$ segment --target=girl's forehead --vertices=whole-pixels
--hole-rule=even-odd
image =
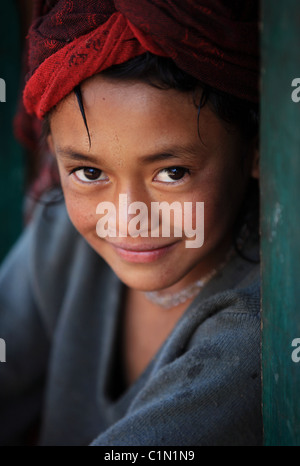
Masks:
[[[165,137],[169,134],[176,133],[176,139],[185,138],[186,133],[197,130],[197,110],[192,93],[185,93],[170,89],[159,89],[148,84],[137,81],[122,81],[104,78],[98,76],[89,80],[82,85],[82,103],[90,131],[101,135],[108,134],[116,130],[121,135],[125,133],[136,133],[136,136],[152,132],[156,139],[160,136]],[[71,130],[82,126],[83,117],[75,94],[71,93],[66,99],[59,104],[51,119],[51,128],[60,129],[62,125],[70,127]],[[212,119],[208,113],[207,120]]]
[[[97,75],[82,84],[82,98],[89,132],[91,136],[92,146],[98,154],[108,150],[115,159],[115,154],[131,154],[139,158],[164,153],[172,154],[177,153],[195,154],[200,151],[205,157],[213,151],[220,151],[220,146],[225,145],[235,147],[239,142],[239,136],[233,128],[228,133],[228,125],[218,118],[208,105],[202,106],[199,119],[198,110],[193,92],[183,92],[172,89],[161,89],[139,81],[122,81]],[[82,151],[88,149],[87,130],[75,94],[71,93],[58,107],[51,119],[51,128],[56,144],[60,147],[79,147]]]
[[[154,111],[159,109],[160,114],[180,108],[183,111],[196,111],[194,93],[192,92],[181,92],[174,89],[163,89],[147,83],[137,80],[124,80],[112,78],[108,78],[100,75],[96,75],[83,83],[81,87],[83,96],[84,105],[87,111],[92,110],[97,105],[113,108],[116,106],[121,109],[123,107],[129,106],[132,112],[147,112]]]
[[[92,157],[102,165],[108,166],[109,162],[134,161],[141,166],[154,163],[180,159],[185,163],[202,163],[201,158],[211,157],[213,153],[218,156],[221,147],[236,149],[238,135],[228,133],[223,123],[207,105],[202,108],[200,117],[198,121],[198,109],[191,94],[172,90],[164,90],[136,81],[122,82],[97,76],[85,82],[82,88],[83,103],[91,139],[91,148],[87,136],[87,131],[75,95],[71,94],[59,107],[53,115],[51,123],[52,134],[57,155],[64,158],[80,154]]]

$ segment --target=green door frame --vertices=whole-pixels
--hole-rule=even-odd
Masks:
[[[262,242],[262,318],[263,322],[262,339],[263,407],[265,442],[266,446],[300,446],[300,367],[298,345],[300,336],[300,205],[300,104],[292,100],[292,93],[298,90],[292,87],[293,80],[300,77],[300,0],[286,0],[282,2],[271,0],[262,0],[262,110],[261,137],[261,220]]]

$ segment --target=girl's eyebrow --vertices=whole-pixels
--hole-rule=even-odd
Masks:
[[[68,146],[62,147],[58,146],[55,150],[56,154],[60,156],[65,159],[71,159],[75,161],[89,162],[93,164],[99,163],[99,157],[98,157],[91,155],[86,155],[78,152],[74,150],[74,148]]]
[[[182,159],[185,161],[195,161],[195,159],[199,157],[199,148],[194,145],[174,145],[160,148],[159,152],[140,156],[138,162],[143,163],[149,164],[162,161],[169,159]],[[71,159],[75,161],[96,164],[102,163],[102,159],[100,155],[93,155],[91,154],[87,155],[80,153],[76,151],[71,147],[68,146],[64,147],[57,147],[55,152],[63,158],[67,159]]]
[[[199,147],[191,144],[185,145],[179,144],[181,145],[176,145],[161,147],[160,148],[159,152],[147,155],[142,155],[139,160],[144,163],[148,163],[148,164],[174,158],[175,159],[180,159],[186,161],[192,162],[199,157]]]

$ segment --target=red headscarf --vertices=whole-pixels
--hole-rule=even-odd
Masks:
[[[258,100],[259,53],[258,26],[259,0],[81,0],[38,0],[36,6],[36,18],[29,32],[29,72],[24,94],[24,103],[28,113],[34,114],[40,119],[81,82],[87,78],[113,65],[122,63],[148,51],[158,55],[172,58],[179,67],[208,85],[243,99],[254,101]]]

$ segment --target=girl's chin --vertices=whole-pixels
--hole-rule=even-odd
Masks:
[[[170,287],[176,283],[176,281],[170,282],[169,280],[165,283],[160,280],[157,280],[157,278],[145,278],[144,280],[140,273],[138,277],[130,279],[128,277],[124,277],[123,274],[116,274],[119,278],[127,287],[137,291],[145,292],[149,292],[162,290],[166,289]]]
[[[173,267],[173,273],[162,269],[158,270],[152,270],[144,271],[140,270],[131,271],[123,269],[115,268],[111,266],[114,271],[121,281],[129,288],[133,289],[137,291],[148,292],[166,290],[179,283],[181,279],[185,276],[185,273],[177,274],[179,273],[174,274],[175,269]]]

